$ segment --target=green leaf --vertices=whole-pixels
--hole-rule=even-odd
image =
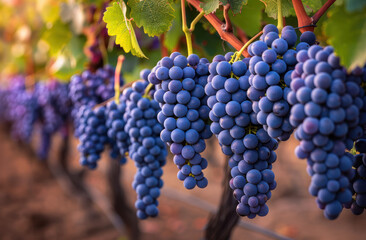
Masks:
[[[308,14],[314,12],[322,7],[323,5],[326,1],[327,0],[303,0],[302,2],[305,9]]]
[[[335,48],[335,53],[339,56],[341,60],[341,64],[350,69],[351,70],[358,66],[363,67],[366,61],[366,19],[365,17],[366,13],[366,9],[361,12],[355,12],[351,13],[346,11],[344,6],[337,6],[332,9],[329,13],[329,17],[327,21],[324,26],[326,35],[329,37],[328,42]]]
[[[181,29],[181,22],[180,11],[175,11],[175,17],[173,21],[172,25],[170,29],[166,34],[164,43],[165,47],[167,47],[169,51],[171,51],[178,45],[179,39],[183,36],[183,32]],[[179,4],[175,4],[175,9],[177,9],[179,8]]]
[[[59,20],[52,24],[51,28],[47,29],[43,32],[42,39],[48,44],[50,48],[50,52],[51,56],[53,56],[57,55],[62,48],[69,42],[72,36],[72,34],[69,29],[70,28]]]
[[[264,3],[265,7],[265,11],[269,17],[276,19],[278,14],[277,0],[260,0]],[[287,17],[291,15],[295,14],[291,0],[281,0],[282,13],[283,17]]]
[[[200,5],[200,6],[203,10],[206,13],[204,14],[209,14],[216,11],[219,7],[220,5],[220,1],[218,0],[204,0]]]
[[[230,4],[230,7],[231,9],[234,14],[239,14],[241,11],[243,5],[248,3],[246,2],[249,0],[219,0],[221,1],[223,5]]]
[[[138,27],[144,27],[144,32],[150,36],[157,36],[163,33],[168,31],[171,25],[174,18],[174,10],[169,2],[165,0],[131,0],[127,2],[131,9],[131,16],[134,20]]]
[[[261,27],[261,20],[262,18],[261,13],[264,7],[263,3],[257,0],[249,0],[246,6],[243,7],[242,12],[241,14],[238,14],[234,16],[230,17],[233,23],[245,31],[246,35],[253,36],[260,31]]]
[[[123,48],[126,53],[130,52],[135,56],[147,58],[142,51],[137,41],[135,33],[131,22],[127,19],[126,15],[127,7],[122,0],[121,5],[115,2],[112,6],[108,7],[104,13],[103,20],[106,24],[107,29],[110,36],[116,36],[116,44],[119,44]]]
[[[57,56],[56,61],[52,65],[50,69],[54,76],[61,80],[69,81],[71,76],[75,74],[79,73],[83,71],[88,60],[83,51],[83,48],[87,39],[83,36],[74,36],[63,50]]]
[[[363,10],[363,9],[366,5],[366,1],[362,0],[345,0],[346,4],[346,7],[347,11],[352,12],[356,11],[360,11]]]
[[[42,18],[45,22],[52,23],[56,21],[58,19],[59,15],[59,7],[60,1],[56,0],[57,1],[48,0],[44,0],[42,1],[37,1],[36,3],[36,7]]]

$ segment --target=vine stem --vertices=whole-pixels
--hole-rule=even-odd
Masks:
[[[192,35],[193,32],[198,21],[204,16],[204,12],[203,11],[199,13],[199,15],[191,22],[190,27],[189,29],[187,25],[185,6],[185,0],[181,0],[182,21],[182,29],[186,37],[187,47],[188,55],[189,55],[193,54]]]
[[[282,9],[282,0],[277,0],[278,16],[278,23],[277,27],[280,33],[282,32],[283,27],[284,23],[283,25]]]
[[[168,50],[166,46],[165,48],[165,37],[166,39],[165,33],[161,35],[159,39],[160,39],[161,54],[163,56],[161,57],[168,56]]]
[[[316,24],[319,20],[320,18],[329,8],[336,0],[328,0],[314,15],[311,19],[313,24]]]
[[[150,83],[149,84],[146,88],[143,96],[145,98],[147,98],[151,100],[151,97],[149,95],[150,90],[151,90],[154,85],[155,84]]]
[[[303,4],[301,0],[292,0],[293,5],[294,7],[298,22],[298,27],[312,25],[312,21],[310,17],[307,14],[304,8]],[[306,31],[314,31],[314,27],[307,27],[305,28],[300,28],[300,30],[302,33]]]
[[[126,58],[122,55],[121,54],[118,58],[118,59],[115,71],[115,78],[114,83],[115,97],[114,95],[115,101],[118,105],[119,104],[120,90],[120,75],[123,63],[125,59]]]
[[[229,15],[230,4],[226,4],[224,7],[224,15],[225,23],[224,27],[225,26],[224,30],[227,32],[232,32],[233,30],[231,21]]]
[[[115,97],[111,97],[113,98],[110,98],[105,101],[94,106],[93,109],[95,109],[99,107],[106,106],[107,104],[115,99]],[[123,86],[119,91],[121,93],[127,88],[133,86],[131,85],[137,81],[139,80],[135,80],[135,81],[130,82],[124,85]]]
[[[231,32],[226,32],[222,27],[223,23],[215,14],[211,13],[210,14],[204,15],[204,16],[216,30],[220,36],[222,40],[226,41],[227,42],[231,45],[238,51],[240,50],[243,45],[243,43]],[[200,12],[204,12],[200,6],[200,1],[198,0],[188,0],[186,1],[190,4]]]
[[[238,61],[240,57],[243,53],[246,48],[257,38],[264,32],[262,31],[261,31],[258,33],[248,41],[244,44],[244,46],[240,49],[236,55],[234,62]]]

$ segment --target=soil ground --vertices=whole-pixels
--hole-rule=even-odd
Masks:
[[[66,193],[48,170],[34,157],[10,139],[4,131],[0,131],[0,239],[5,240],[25,239],[30,240],[55,239],[78,239],[82,240],[117,239],[126,239],[124,235],[119,233],[97,205],[88,209],[72,195]],[[278,159],[274,166],[278,187],[273,193],[272,198],[268,203],[270,210],[269,214],[265,217],[252,220],[247,219],[243,220],[270,230],[279,234],[295,239],[325,239],[340,240],[347,239],[360,240],[366,238],[366,213],[362,216],[353,216],[348,210],[344,210],[340,217],[334,221],[330,221],[323,217],[322,211],[317,208],[314,198],[309,195],[307,191],[310,180],[306,173],[306,162],[296,158],[293,151],[297,143],[293,138],[290,142],[282,143],[277,151]],[[159,200],[160,213],[158,218],[140,222],[143,239],[176,240],[186,239],[194,240],[203,238],[203,230],[209,215],[207,211],[193,206],[189,203],[169,197],[173,194],[172,189],[188,196],[195,196],[215,206],[219,202],[221,191],[222,171],[225,160],[216,142],[211,140],[205,153],[209,163],[209,168],[204,171],[209,181],[209,186],[205,189],[186,190],[176,176],[177,170],[170,157],[164,171],[164,180],[166,188]],[[109,159],[105,157],[97,170],[88,172],[86,182],[101,192],[106,194],[107,189],[105,174]],[[132,205],[136,196],[131,186],[135,168],[131,160],[123,167],[121,180]],[[232,235],[232,240],[247,239],[273,239],[265,235],[237,226]],[[70,158],[73,163],[73,168],[80,169],[77,159],[76,142],[74,140]],[[54,139],[55,143],[50,155],[51,162],[60,143],[59,139]]]

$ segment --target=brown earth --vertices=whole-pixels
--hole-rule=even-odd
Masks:
[[[74,196],[66,193],[52,175],[35,157],[12,141],[4,131],[0,131],[0,240],[35,239],[39,240],[46,239],[125,239],[124,234],[120,234],[114,227],[98,206],[94,206],[87,208]],[[310,180],[306,173],[306,162],[297,159],[292,151],[297,143],[293,138],[290,142],[282,143],[277,151],[278,159],[274,166],[278,186],[269,202],[270,213],[265,217],[252,220],[242,219],[247,223],[251,223],[282,235],[296,239],[330,239],[334,240],[349,239],[357,240],[366,239],[366,214],[362,216],[354,216],[346,209],[336,221],[330,221],[323,217],[322,211],[317,208],[314,198],[308,194],[307,189]],[[209,181],[209,186],[205,189],[186,190],[176,178],[177,169],[170,159],[164,171],[165,190],[159,200],[160,216],[155,219],[141,221],[140,225],[144,240],[186,239],[193,240],[203,238],[203,230],[209,215],[208,211],[192,206],[189,202],[184,202],[170,196],[176,191],[185,195],[198,197],[214,206],[218,204],[220,198],[223,173],[224,158],[216,143],[213,139],[206,150],[206,156],[209,161],[209,168],[204,171]],[[87,182],[102,193],[106,193],[105,173],[109,159],[103,159],[97,171],[88,171]],[[122,167],[121,181],[128,194],[131,206],[136,196],[130,185],[135,171],[133,163],[129,160],[128,164]],[[263,234],[237,226],[234,231],[232,239],[273,239]],[[78,155],[74,148],[70,155],[75,169],[80,169],[77,161]],[[54,161],[55,154],[60,140],[56,139],[50,159]]]

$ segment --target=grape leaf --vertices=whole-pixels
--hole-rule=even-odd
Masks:
[[[220,1],[218,0],[203,0],[205,1],[201,2],[200,6],[203,10],[206,13],[204,14],[208,14],[214,12],[218,9],[220,5]]]
[[[366,1],[358,0],[345,0],[346,4],[346,7],[347,11],[352,12],[356,11],[360,11],[363,10],[363,9],[366,5]]]
[[[269,17],[276,19],[278,14],[277,0],[260,0],[264,3],[265,7],[265,11]],[[287,17],[291,15],[295,14],[291,0],[281,0],[282,13],[283,17]]]
[[[50,52],[51,56],[53,56],[57,55],[62,48],[69,42],[72,36],[72,35],[67,25],[63,23],[59,20],[57,20],[57,21],[53,23],[50,29],[46,29],[43,33],[42,35],[42,39],[50,46]]]
[[[239,14],[241,11],[243,5],[248,3],[246,2],[249,0],[219,0],[221,1],[223,5],[230,4],[230,7],[231,9],[234,14]]]
[[[335,48],[335,53],[339,56],[341,60],[341,64],[348,68],[351,70],[358,66],[362,68],[366,61],[366,19],[365,17],[366,13],[366,9],[361,12],[347,12],[344,6],[337,6],[332,9],[329,13],[328,21],[324,24],[325,34],[329,37],[328,42]]]
[[[86,62],[87,63],[88,59],[84,53],[83,50],[86,40],[85,36],[73,36],[67,45],[57,56],[55,62],[51,66],[50,70],[54,76],[61,80],[65,81],[69,81],[72,75],[82,72],[85,67]]]
[[[130,52],[135,56],[147,58],[142,51],[137,41],[136,37],[131,21],[127,20],[126,14],[127,8],[124,2],[122,0],[120,5],[115,2],[112,6],[108,7],[104,13],[103,20],[106,24],[107,29],[110,36],[116,36],[116,44],[119,44],[123,48],[126,53]]]
[[[233,23],[245,31],[246,35],[253,36],[260,31],[261,25],[261,21],[262,17],[261,14],[262,10],[264,7],[263,3],[257,0],[249,0],[246,6],[243,7],[242,12],[241,14],[237,14],[237,15],[230,17]]]
[[[303,0],[302,2],[305,9],[308,14],[312,12],[316,12],[315,11],[321,8],[326,1],[327,0]]]
[[[36,7],[40,15],[45,22],[52,23],[56,21],[58,19],[59,15],[59,7],[60,1],[42,0],[44,1],[37,1],[36,3]]]
[[[144,27],[144,32],[150,36],[156,36],[160,35],[165,32],[168,31],[172,24],[174,18],[174,14],[175,10],[174,10],[169,2],[165,0],[129,0],[128,4],[131,8],[131,16],[134,20],[138,27]]]
[[[183,32],[181,29],[181,22],[180,11],[175,11],[175,17],[173,21],[172,25],[169,31],[166,33],[165,37],[164,46],[168,48],[169,51],[171,51],[178,45],[179,39],[183,36]],[[179,4],[175,4],[175,9],[178,9],[179,8]]]

